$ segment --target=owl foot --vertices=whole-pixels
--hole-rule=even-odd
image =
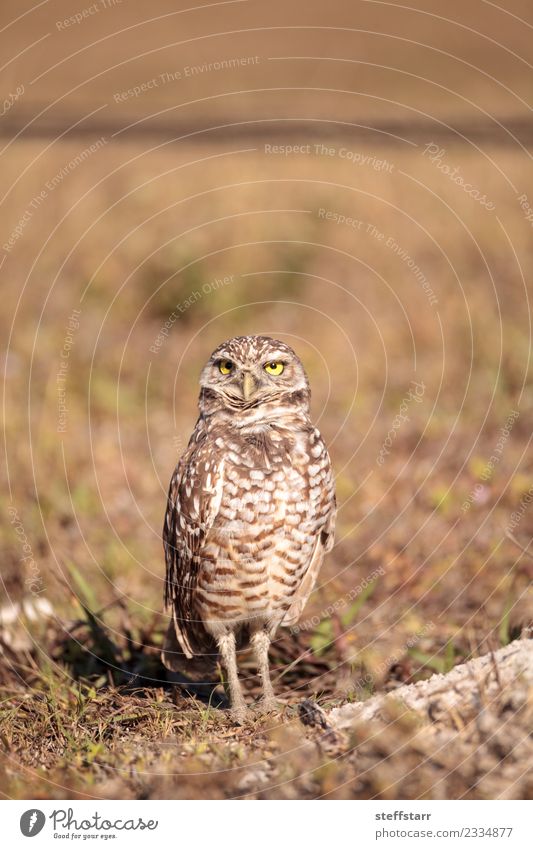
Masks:
[[[233,707],[230,712],[231,718],[235,724],[240,725],[245,725],[248,717],[248,709],[245,704],[244,704]]]
[[[260,701],[253,707],[258,714],[263,715],[279,711],[280,706],[274,697],[265,697],[260,699]]]

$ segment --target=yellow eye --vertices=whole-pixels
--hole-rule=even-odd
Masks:
[[[280,362],[273,361],[265,364],[264,369],[270,374],[276,376],[280,376],[284,369],[284,363]]]
[[[218,364],[220,372],[224,375],[230,374],[235,365],[229,360],[221,360]]]

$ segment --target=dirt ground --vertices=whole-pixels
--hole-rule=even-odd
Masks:
[[[533,504],[531,330],[533,175],[530,150],[497,124],[529,119],[526,49],[526,3],[503,12],[483,3],[481,24],[470,6],[434,4],[433,17],[372,2],[357,20],[350,4],[309,5],[304,33],[296,10],[247,4],[169,28],[165,21],[135,27],[142,15],[126,3],[62,29],[44,8],[10,28],[10,56],[42,36],[42,44],[13,61],[11,91],[23,83],[25,90],[5,115],[16,141],[3,134],[1,187],[2,361],[4,365],[0,633],[0,793],[15,798],[422,798],[530,798],[530,693],[502,690],[491,703],[454,719],[455,741],[440,755],[420,744],[415,716],[394,714],[378,727],[362,726],[337,750],[305,724],[305,701],[328,710],[418,681],[532,635]],[[326,439],[335,469],[339,507],[337,539],[298,628],[278,634],[271,656],[280,713],[235,729],[225,710],[177,691],[158,659],[164,631],[162,525],[168,479],[195,423],[199,371],[213,348],[226,337],[263,332],[292,344],[306,365],[313,393],[313,417]],[[171,70],[258,54],[262,62],[194,75],[117,101],[114,95]],[[170,140],[168,126],[201,127],[245,119],[262,124],[260,133]],[[456,135],[442,143],[442,127],[488,121],[493,130],[475,143]],[[407,126],[403,136],[332,129],[328,121]],[[240,668],[250,703],[259,693],[251,658],[243,654]],[[65,127],[102,107],[83,127],[58,140],[50,129]],[[136,121],[150,122],[153,134],[112,133]],[[237,29],[244,33],[193,43],[186,40]],[[492,728],[504,724],[509,733],[488,744]],[[26,129],[24,125],[57,98],[64,98]],[[408,134],[415,119],[425,122],[423,133]],[[164,40],[189,44],[156,50]],[[275,137],[261,122],[277,121]],[[502,792],[494,776],[507,776]]]

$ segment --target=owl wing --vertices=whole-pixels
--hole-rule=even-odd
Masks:
[[[204,632],[200,621],[196,621],[193,604],[201,561],[201,556],[207,533],[214,523],[220,507],[224,477],[224,461],[222,457],[215,456],[211,446],[204,438],[199,445],[193,435],[189,448],[180,461],[170,481],[163,536],[166,564],[165,605],[172,608],[173,622],[177,640],[186,657],[191,659],[198,650],[196,637]]]
[[[288,609],[281,624],[286,627],[297,623],[302,613],[315,584],[325,556],[333,547],[336,515],[336,504],[333,475],[329,458],[325,446],[322,442],[324,452],[322,466],[315,484],[310,493],[310,499],[312,503],[312,511],[317,519],[317,534],[313,550],[307,567],[301,581],[294,594],[291,605]]]

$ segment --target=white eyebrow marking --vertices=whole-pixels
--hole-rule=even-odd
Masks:
[[[274,352],[269,354],[267,358],[265,360],[266,364],[272,360],[285,360],[288,356],[287,352],[276,351]]]

